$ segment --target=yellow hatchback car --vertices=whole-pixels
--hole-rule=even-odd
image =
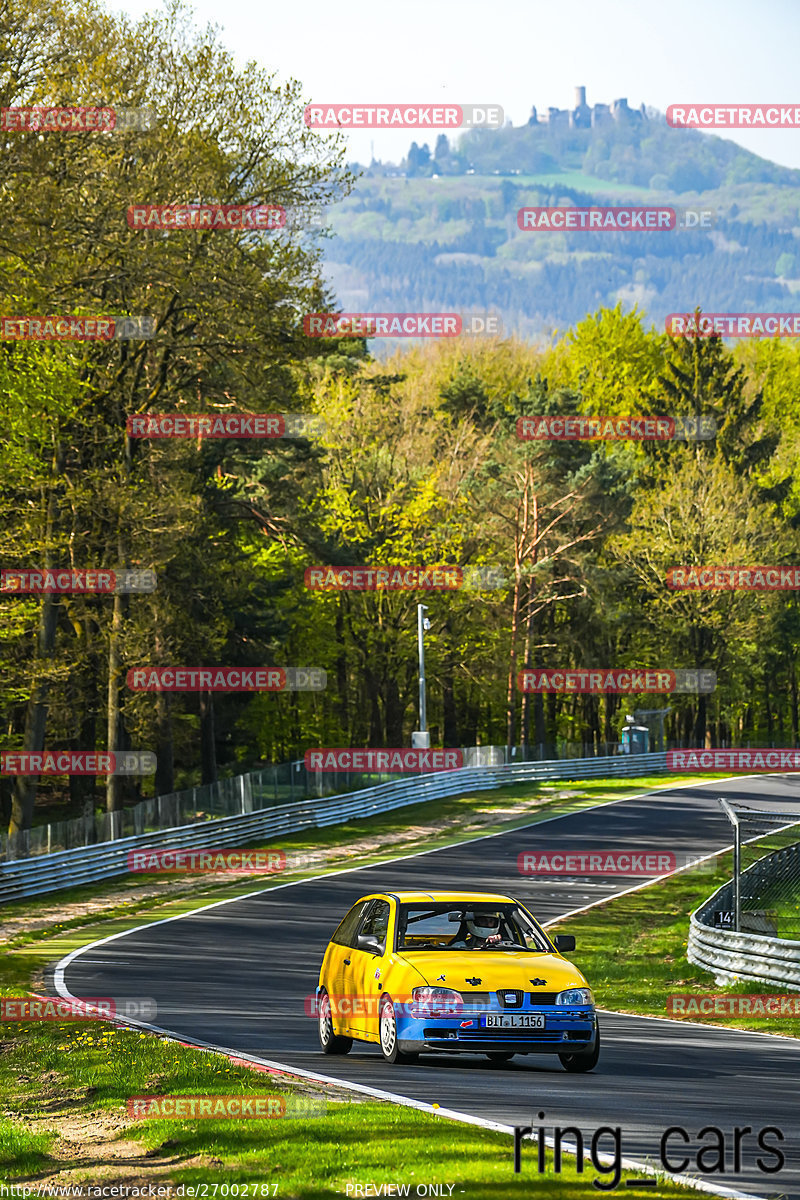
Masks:
[[[597,1066],[600,1038],[593,995],[582,973],[560,953],[575,949],[574,936],[561,935],[551,940],[527,908],[511,896],[486,893],[401,891],[366,895],[353,906],[333,933],[322,963],[315,1001],[320,1044],[325,1054],[348,1054],[354,1040],[378,1044],[387,1062],[412,1062],[423,1051],[484,1053],[495,1063],[507,1062],[516,1054],[555,1053],[568,1072],[587,1072]]]

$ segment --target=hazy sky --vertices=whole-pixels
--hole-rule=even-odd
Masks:
[[[666,3],[641,0],[407,0],[396,4],[381,0],[291,0],[287,3],[241,0],[231,4],[194,0],[198,24],[216,23],[223,28],[223,42],[243,61],[251,57],[281,77],[299,79],[309,102],[440,102],[500,104],[516,126],[526,121],[532,107],[572,107],[575,85],[586,85],[588,104],[626,97],[632,107],[644,102],[665,111],[670,102],[800,102],[800,0],[674,0]],[[376,158],[398,160],[413,140],[434,142],[437,132],[372,130],[349,133],[350,158],[368,162],[372,141]],[[766,131],[725,131],[721,134],[776,162],[800,169],[800,129]],[[151,0],[109,0],[111,7],[135,17],[160,6]]]

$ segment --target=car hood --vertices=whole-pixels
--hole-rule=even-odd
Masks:
[[[536,954],[508,951],[467,951],[411,951],[403,954],[404,960],[418,972],[429,985],[447,987],[460,991],[472,987],[490,990],[504,987],[528,992],[543,991],[551,992],[573,987],[588,987],[587,982],[579,970],[571,963],[556,954]]]

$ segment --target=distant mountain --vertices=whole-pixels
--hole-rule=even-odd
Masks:
[[[405,175],[463,174],[472,169],[478,174],[548,174],[552,172],[578,172],[604,181],[677,194],[687,192],[700,193],[743,184],[767,183],[797,187],[800,183],[800,171],[779,166],[748,151],[729,140],[699,131],[671,128],[656,110],[632,110],[625,107],[616,119],[609,115],[599,123],[585,128],[571,126],[564,118],[573,116],[575,110],[551,110],[551,120],[515,127],[509,124],[498,130],[473,130],[464,134],[452,148],[446,136],[438,138],[428,158],[423,147],[411,152],[402,165]]]
[[[335,238],[327,243],[326,267],[343,309],[362,311],[455,311],[491,309],[500,313],[506,327],[529,339],[572,324],[603,304],[636,303],[662,328],[666,313],[702,307],[705,311],[795,310],[794,294],[800,287],[800,172],[769,162],[723,138],[691,130],[671,129],[656,111],[621,109],[616,118],[601,111],[600,119],[584,128],[575,119],[573,111],[550,110],[548,122],[466,132],[455,144],[441,134],[432,146],[413,144],[401,164],[371,163],[347,200],[328,213]],[[516,214],[522,206],[622,204],[681,204],[715,212],[714,228],[692,232],[520,231]]]

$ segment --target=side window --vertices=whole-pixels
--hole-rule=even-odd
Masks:
[[[355,904],[340,923],[331,937],[331,941],[340,945],[351,947],[355,944],[355,936],[359,921],[367,908],[372,903],[368,900],[362,900]]]
[[[378,899],[373,902],[370,910],[365,916],[362,926],[358,929],[359,934],[370,935],[377,938],[382,953],[385,952],[390,912],[390,906],[387,901]]]

